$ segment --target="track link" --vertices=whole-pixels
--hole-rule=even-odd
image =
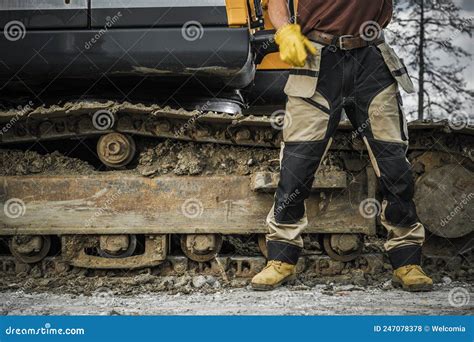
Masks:
[[[204,106],[199,110],[174,109],[170,107],[162,107],[152,104],[135,104],[127,102],[118,103],[111,101],[76,101],[59,105],[35,107],[28,106],[0,111],[0,124],[5,127],[0,135],[0,144],[3,144],[100,136],[108,133],[119,132],[137,136],[175,139],[185,141],[206,142],[247,146],[279,147],[281,141],[282,111],[260,116],[252,115],[248,116],[240,114],[235,115],[206,111]],[[452,127],[446,121],[434,122],[417,122],[409,123],[411,150],[438,150],[468,157],[473,161],[474,155],[474,126]],[[340,126],[331,149],[346,150],[363,150],[366,148],[348,121],[343,121]]]

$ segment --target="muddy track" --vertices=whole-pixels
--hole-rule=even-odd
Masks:
[[[0,144],[27,142],[98,136],[113,132],[121,132],[135,136],[167,138],[175,140],[180,140],[248,146],[276,147],[280,146],[283,123],[282,111],[260,115],[233,115],[206,111],[206,107],[191,111],[149,104],[107,101],[73,101],[55,105],[38,107],[28,106],[0,110],[0,124],[7,128],[0,133]],[[474,126],[454,126],[445,121],[435,122],[415,122],[409,123],[411,150],[425,150],[432,149],[461,155],[473,159]],[[342,122],[336,135],[332,148],[340,150],[345,149],[363,150],[364,148],[356,132],[348,122]]]
[[[248,186],[250,178],[263,172],[261,188],[268,193],[274,190],[276,181],[271,174],[279,173],[278,150],[281,139],[280,118],[269,115],[256,116],[230,115],[211,112],[178,110],[154,105],[122,103],[107,101],[83,101],[45,107],[0,110],[0,124],[6,128],[0,136],[0,176],[4,177],[3,200],[11,196],[9,186],[15,194],[25,187],[18,176],[46,176],[72,184],[76,181],[74,176],[83,176],[84,185],[96,183],[98,188],[91,188],[92,195],[103,188],[116,188],[116,179],[127,178],[129,183],[123,183],[126,191],[128,184],[139,184],[140,179],[156,178],[158,184],[168,184],[174,189],[179,185],[176,196],[182,196],[179,191],[197,191],[199,181],[208,178],[200,192],[213,185],[213,180],[237,175],[236,183],[244,189],[242,199],[259,199],[261,210],[254,216],[261,218],[271,205],[271,195],[258,197]],[[45,279],[46,286],[58,284],[60,288],[67,286],[57,279],[79,274],[86,279],[97,277],[106,281],[126,275],[127,283],[141,272],[173,286],[157,286],[162,290],[171,290],[176,283],[175,279],[186,279],[184,287],[196,288],[194,278],[201,277],[197,284],[212,288],[213,279],[226,286],[242,286],[265,264],[258,244],[242,243],[241,237],[224,234],[224,248],[206,262],[193,261],[182,254],[176,232],[161,231],[153,233],[136,232],[139,246],[157,239],[164,242],[154,246],[160,249],[159,255],[155,255],[152,263],[143,262],[144,270],[113,270],[113,260],[97,260],[106,231],[87,236],[60,235],[59,231],[53,236],[48,256],[39,263],[29,265],[9,256],[9,235],[3,239],[0,262],[6,281],[1,287],[6,290],[12,284],[24,283],[28,279]],[[344,211],[345,221],[338,221],[339,227],[347,228],[360,218],[356,205],[364,198],[377,196],[369,174],[366,151],[357,134],[348,123],[341,123],[333,145],[322,165],[322,183],[313,186],[323,189],[313,197],[314,210],[324,214],[332,205],[339,214]],[[411,140],[408,156],[414,167],[416,177],[420,178],[431,171],[449,165],[449,173],[464,177],[464,183],[456,186],[466,190],[470,185],[468,173],[473,171],[474,128],[470,127],[453,127],[444,122],[434,123],[414,122],[409,125]],[[381,252],[384,232],[376,228],[374,220],[342,233],[376,233],[381,240],[376,243],[366,243],[361,255],[349,262],[335,261],[324,255],[321,239],[317,235],[307,239],[305,255],[300,262],[300,282],[311,284],[330,281],[366,285],[385,277],[390,268]],[[464,250],[461,256],[448,251],[444,256],[436,252],[448,244],[464,249],[462,237],[456,242],[437,240],[424,262],[439,280],[443,275],[462,280],[472,280],[472,251]],[[95,146],[86,146],[83,142],[118,131],[132,137],[135,155],[130,164],[112,172],[95,158]],[[80,194],[67,202],[64,197],[51,199],[51,203],[67,203],[63,213],[85,212],[77,200],[89,195]],[[66,141],[77,141],[82,153],[70,156]],[[127,194],[121,207],[118,200],[116,215],[131,207],[130,198]],[[325,226],[317,228],[315,232],[334,233],[330,215]],[[42,192],[50,194],[73,189],[50,191],[52,184],[44,177]],[[150,226],[158,221],[151,214],[158,206],[153,206],[140,217],[149,218]],[[96,219],[98,228],[107,226],[113,216]],[[139,252],[121,260],[133,266]],[[33,214],[36,207],[39,217],[45,217],[38,206],[31,205],[28,210]],[[252,218],[247,234],[254,232],[256,219]],[[225,217],[216,216],[215,225],[221,224]],[[180,233],[197,233],[181,226]],[[74,255],[78,251],[93,250],[80,256]],[[111,270],[88,269],[87,265],[98,268],[107,267]],[[216,204],[213,198],[209,205],[204,202],[206,209]],[[169,242],[165,234],[174,234]],[[31,198],[27,190],[23,198]],[[155,183],[143,183],[146,188]],[[216,212],[222,213],[220,206]]]

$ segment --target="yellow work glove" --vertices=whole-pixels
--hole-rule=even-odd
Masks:
[[[299,67],[303,67],[307,58],[308,52],[313,55],[318,51],[316,49],[309,39],[306,38],[301,32],[300,26],[296,24],[286,24],[277,31],[275,35],[275,42],[279,45],[280,57],[283,61],[293,66]]]

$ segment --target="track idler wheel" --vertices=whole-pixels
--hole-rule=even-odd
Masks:
[[[181,235],[180,242],[183,253],[190,259],[194,261],[200,262],[204,262],[209,261],[215,258],[221,249],[223,241],[221,236],[217,234],[188,234],[184,235]]]
[[[361,236],[357,234],[324,234],[323,239],[323,245],[324,249],[329,256],[333,259],[339,261],[345,262],[353,260],[358,257],[362,253],[363,243]]]
[[[99,240],[99,244],[98,253],[101,257],[110,258],[124,258],[132,256],[136,249],[137,245],[137,240],[136,235],[101,235]]]
[[[113,168],[120,168],[129,164],[134,158],[136,151],[136,144],[131,136],[116,132],[115,133],[111,133],[101,136],[97,144],[97,151],[99,159],[107,166]]]
[[[10,240],[9,247],[12,254],[15,258],[22,262],[27,264],[31,264],[39,262],[46,257],[50,250],[51,246],[51,240],[49,236],[33,235],[35,236],[15,236]]]

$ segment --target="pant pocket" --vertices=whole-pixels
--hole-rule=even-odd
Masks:
[[[301,68],[295,67],[290,70],[289,77],[284,89],[285,94],[289,96],[308,98],[313,96],[316,90],[320,70],[322,50],[324,46],[313,42],[313,45],[316,47],[317,51],[315,55],[309,55],[304,66]]]
[[[401,107],[397,93],[398,89],[397,84],[394,82],[387,87],[380,90],[370,101],[368,109],[368,115],[370,122],[370,126],[374,139],[387,142],[401,143],[405,142],[401,119],[402,121],[402,114],[400,110]]]
[[[384,60],[392,75],[396,80],[401,87],[408,93],[414,93],[415,89],[412,81],[408,73],[408,71],[402,59],[400,59],[394,50],[387,43],[383,42],[377,46],[381,53]]]

